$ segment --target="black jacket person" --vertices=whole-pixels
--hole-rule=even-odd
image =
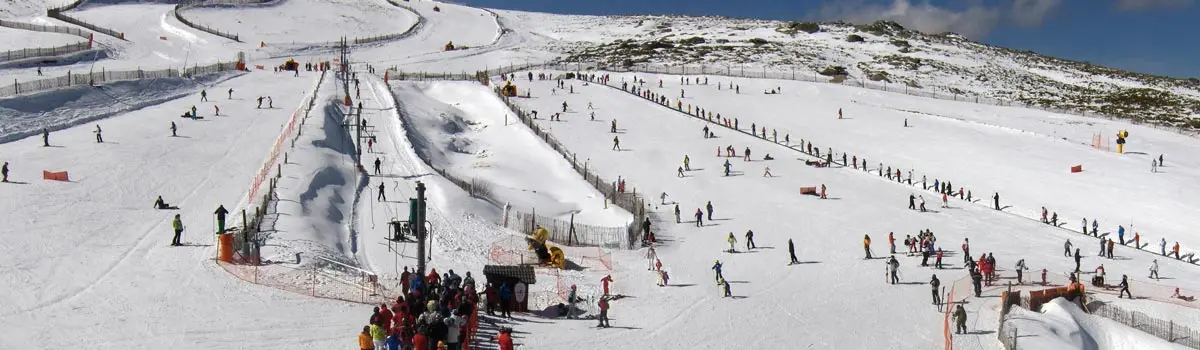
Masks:
[[[219,206],[214,213],[216,216],[218,233],[221,233],[225,231],[225,219],[228,212],[223,206],[224,205],[219,205]]]

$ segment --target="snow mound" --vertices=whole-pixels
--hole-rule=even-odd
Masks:
[[[1125,326],[1114,321],[1085,313],[1077,306],[1063,298],[1057,298],[1042,306],[1042,314],[1019,308],[1013,308],[1007,316],[1005,331],[1011,332],[1015,327],[1018,335],[1018,343],[1022,349],[1053,349],[1057,350],[1074,349],[1088,350],[1157,349],[1187,349],[1181,345],[1169,343],[1164,340],[1130,327]]]

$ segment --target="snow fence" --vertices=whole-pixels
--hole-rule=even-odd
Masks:
[[[177,69],[148,70],[108,71],[102,68],[100,72],[75,73],[68,71],[66,75],[59,77],[54,77],[24,82],[19,82],[14,79],[11,85],[0,85],[0,97],[4,97],[83,85],[93,86],[116,81],[147,79],[191,77],[197,75],[233,71],[237,70],[237,62],[225,62],[202,66],[195,66],[181,70]]]

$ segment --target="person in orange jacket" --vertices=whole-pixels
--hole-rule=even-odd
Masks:
[[[496,338],[499,345],[500,350],[513,350],[514,346],[513,341],[511,335],[511,329],[507,328],[502,328],[500,332]]]
[[[613,280],[613,279],[610,274],[605,276],[605,277],[601,279],[603,290],[603,295],[610,295],[610,292],[609,285]]]
[[[369,333],[369,326],[364,326],[362,332],[359,334],[358,339],[359,346],[361,350],[374,350],[374,346],[372,337]]]
[[[872,255],[870,249],[871,240],[869,236],[870,235],[864,235],[864,239],[863,241],[865,254],[865,258],[867,259],[871,259]]]

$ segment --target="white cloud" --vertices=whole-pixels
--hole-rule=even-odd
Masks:
[[[1009,14],[1009,18],[1019,25],[1027,27],[1033,27],[1040,26],[1048,15],[1056,9],[1060,4],[1062,0],[1014,0]]]
[[[1002,12],[996,7],[990,7],[977,3],[959,11],[935,6],[927,1],[913,2],[906,0],[893,0],[891,4],[871,3],[860,0],[853,1],[839,1],[833,4],[827,4],[820,9],[819,16],[823,19],[837,19],[859,24],[873,22],[877,20],[891,20],[912,29],[927,33],[954,32],[973,39],[978,39],[987,35],[998,23]]]
[[[1176,8],[1190,6],[1194,0],[1116,0],[1116,6],[1118,10],[1129,11],[1141,10],[1159,7]]]
[[[982,39],[1005,19],[1024,27],[1039,27],[1061,4],[1063,0],[1010,0],[1000,4],[989,6],[978,0],[967,1],[967,7],[956,9],[934,5],[928,0],[891,0],[891,3],[865,0],[846,0],[827,3],[821,8],[818,15],[819,19],[837,19],[859,24],[869,23],[878,20],[890,20],[901,24],[908,28],[927,33],[955,32],[971,39]],[[1191,0],[1117,0],[1121,1],[1193,1]]]

